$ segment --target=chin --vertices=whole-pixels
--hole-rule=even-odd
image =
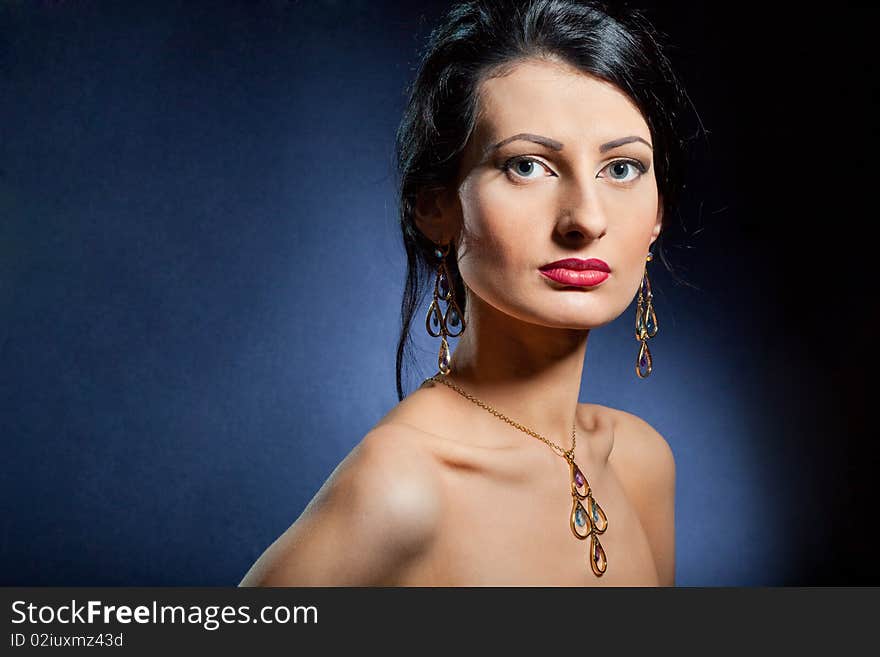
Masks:
[[[599,314],[594,312],[578,312],[573,309],[571,309],[562,314],[551,311],[551,315],[544,315],[543,313],[537,317],[535,323],[552,328],[579,330],[590,330],[604,326],[614,321],[619,315],[610,316],[606,313]]]

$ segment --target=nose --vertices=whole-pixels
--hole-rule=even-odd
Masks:
[[[567,240],[593,240],[601,238],[607,231],[608,223],[606,213],[603,207],[595,186],[591,184],[595,181],[570,178],[568,182],[560,192],[560,202],[556,230],[560,236]]]

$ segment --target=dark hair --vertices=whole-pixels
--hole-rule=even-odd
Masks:
[[[417,195],[423,189],[449,186],[455,179],[461,156],[475,126],[478,85],[485,79],[504,74],[515,62],[532,57],[558,59],[617,86],[635,102],[650,129],[654,146],[656,179],[663,206],[664,228],[684,189],[685,143],[679,122],[689,101],[662,51],[658,34],[640,11],[591,0],[476,0],[455,5],[431,34],[422,55],[418,73],[408,91],[408,101],[397,133],[396,148],[402,235],[407,257],[407,275],[401,307],[401,331],[397,347],[396,375],[398,399],[403,400],[402,365],[410,338],[410,324],[424,293],[423,282],[435,269],[434,244],[417,227],[413,218]],[[457,303],[464,314],[466,300],[453,241],[446,262]],[[656,242],[657,255],[671,273],[672,268],[662,249],[662,233]]]

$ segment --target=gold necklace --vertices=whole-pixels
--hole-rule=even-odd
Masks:
[[[446,375],[441,376],[439,372],[428,379],[446,385],[492,414],[524,432],[546,443],[553,451],[567,460],[570,468],[571,490],[573,503],[570,518],[570,527],[576,538],[583,540],[590,538],[590,547],[588,560],[593,573],[600,578],[607,568],[607,558],[597,535],[604,533],[608,523],[605,514],[593,497],[591,489],[583,473],[574,461],[574,453],[576,442],[575,423],[572,428],[572,446],[570,450],[566,450],[544,437],[514,421],[472,396],[450,381]]]

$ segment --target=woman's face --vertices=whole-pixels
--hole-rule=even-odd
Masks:
[[[480,89],[477,124],[463,156],[454,212],[462,230],[458,246],[460,271],[465,284],[486,303],[524,321],[560,328],[592,328],[611,322],[629,306],[640,284],[649,248],[660,232],[662,218],[655,178],[649,127],[630,99],[613,85],[563,64],[529,59],[516,65],[508,75],[484,81]],[[602,282],[586,287],[558,281],[544,275],[539,268],[564,258],[600,259],[609,265],[610,275]]]

